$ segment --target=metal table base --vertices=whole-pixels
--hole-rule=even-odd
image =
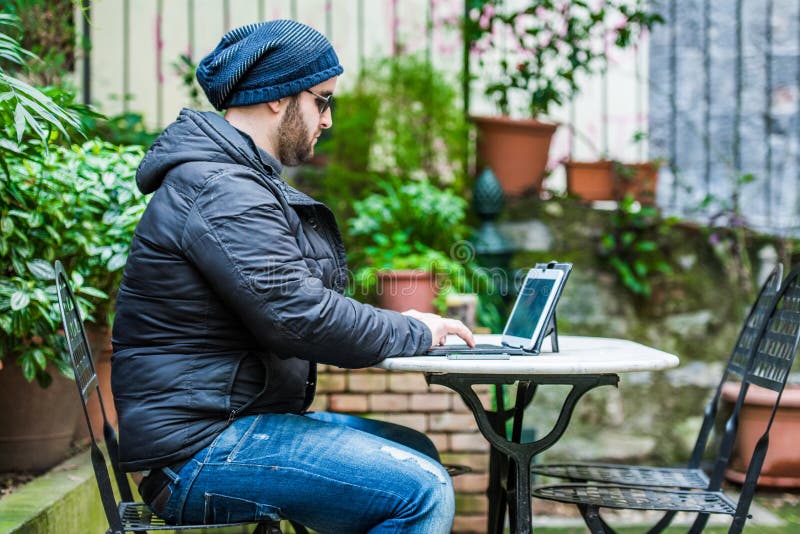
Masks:
[[[586,392],[599,386],[618,384],[619,378],[617,374],[552,375],[508,374],[426,373],[426,379],[429,384],[443,385],[457,392],[474,415],[479,429],[491,445],[488,496],[489,505],[488,534],[502,534],[506,509],[508,509],[511,532],[518,534],[532,533],[530,465],[535,455],[548,449],[560,439],[568,425],[577,402]],[[552,429],[543,437],[530,442],[522,443],[521,436],[524,410],[532,401],[539,385],[568,385],[572,387],[565,400],[557,420]],[[498,408],[494,411],[484,408],[473,388],[476,385],[494,385]],[[506,410],[502,385],[518,383],[515,404]],[[506,422],[513,417],[511,439],[507,436]]]

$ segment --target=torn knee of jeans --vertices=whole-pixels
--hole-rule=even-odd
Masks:
[[[395,459],[401,461],[405,461],[414,460],[421,469],[434,475],[440,482],[444,483],[448,482],[441,466],[435,465],[432,461],[428,460],[420,455],[414,454],[391,446],[383,445],[380,450],[387,453]]]

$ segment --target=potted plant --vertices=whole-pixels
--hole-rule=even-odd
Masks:
[[[465,234],[466,201],[449,190],[437,187],[427,180],[401,182],[401,180],[381,182],[381,193],[372,194],[354,204],[355,216],[347,221],[347,233],[354,241],[350,257],[352,262],[360,266],[355,273],[356,288],[363,294],[377,293],[379,304],[383,307],[403,311],[411,308],[431,312],[435,309],[434,300],[444,282],[462,278],[463,264],[447,256],[443,251],[449,251]]]
[[[800,433],[800,377],[790,375],[789,381],[783,390],[770,439],[769,446],[757,484],[761,486],[780,488],[800,488],[800,452],[797,447],[797,438]],[[777,393],[751,384],[748,390],[740,412],[735,443],[729,466],[725,474],[727,479],[739,484],[743,483],[755,445],[763,433],[770,416]],[[735,405],[742,385],[738,382],[725,382],[722,391],[722,398],[730,406]]]
[[[662,163],[660,159],[636,163],[626,163],[603,154],[597,161],[582,161],[568,160],[564,162],[567,180],[567,189],[570,194],[584,201],[596,201],[615,200],[619,201],[628,196],[642,204],[649,205],[655,204],[656,189],[659,169]],[[630,141],[634,144],[643,142],[647,137],[644,132],[636,132]],[[591,139],[574,128],[571,130],[592,148],[594,146]]]
[[[594,161],[577,161],[569,160],[564,163],[567,182],[567,192],[582,200],[589,202],[614,200],[616,195],[615,162],[607,159],[602,159]]]
[[[19,393],[11,393],[11,382],[40,400],[54,394],[59,408],[74,407],[73,416],[78,416],[80,408],[72,383],[63,380],[62,373],[71,376],[72,372],[63,354],[51,263],[58,258],[67,265],[81,306],[92,326],[88,330],[101,386],[109,393],[110,361],[110,296],[117,286],[135,224],[144,208],[143,198],[135,189],[134,171],[142,155],[141,147],[118,147],[95,140],[71,147],[52,147],[41,161],[9,161],[9,175],[3,177],[1,219],[0,256],[7,267],[0,275],[0,358],[17,364],[6,367],[0,374],[1,390],[8,384],[3,400],[19,406]],[[80,421],[73,417],[71,425],[58,440],[68,446]],[[44,410],[28,418],[32,423],[41,420],[44,413],[58,414],[59,410]],[[0,402],[2,417],[14,415],[12,408]],[[25,428],[17,423],[4,425],[0,421],[0,428]],[[40,386],[28,384],[35,379],[49,391],[37,392]],[[36,452],[37,459],[46,462],[46,455]],[[62,414],[59,419],[66,423],[70,417]]]
[[[121,263],[119,254],[124,254],[120,240],[136,216],[134,206],[141,202],[134,192],[118,189],[118,181],[130,180],[141,153],[140,149],[122,149],[94,141],[79,147],[65,146],[68,134],[80,131],[81,118],[93,113],[72,104],[74,95],[60,87],[38,90],[0,67],[0,168],[0,319],[0,360],[5,361],[0,375],[0,471],[16,469],[44,469],[61,459],[71,443],[80,407],[73,385],[64,375],[71,376],[70,365],[63,355],[53,279],[52,262],[60,258],[71,271],[82,309],[91,314],[96,305],[106,302]],[[0,14],[0,30],[10,30],[0,36],[8,46],[0,48],[2,59],[24,71],[25,59],[33,57],[19,46],[12,34],[16,29],[15,19]],[[128,223],[115,215],[130,215]]]
[[[622,49],[631,45],[645,29],[662,20],[660,16],[646,10],[644,0],[607,0],[603,2],[536,0],[519,3],[508,3],[501,0],[471,0],[468,4],[468,15],[465,19],[465,40],[471,53],[477,57],[480,74],[474,77],[485,81],[484,93],[495,102],[501,113],[501,118],[474,117],[478,130],[478,155],[481,163],[492,168],[507,194],[518,195],[530,189],[539,190],[544,176],[550,141],[557,125],[543,121],[554,107],[562,105],[580,89],[578,83],[580,76],[597,72],[605,66],[609,46]],[[524,155],[525,161],[516,160]]]

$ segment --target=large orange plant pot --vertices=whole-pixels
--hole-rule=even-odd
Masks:
[[[757,485],[764,486],[786,488],[800,488],[800,449],[797,444],[800,439],[800,385],[787,385],[782,395],[779,407],[770,434],[768,450]],[[744,482],[746,471],[756,443],[765,430],[776,395],[773,391],[751,385],[741,410],[734,449],[729,466],[725,474],[727,479],[740,484]],[[722,398],[733,405],[738,397],[740,384],[730,382],[723,385]]]
[[[36,381],[30,383],[26,381],[20,369],[13,365],[7,365],[0,373],[0,472],[17,471],[39,472],[44,471],[60,462],[66,457],[71,445],[76,422],[81,415],[80,402],[74,380],[64,377],[52,364],[47,368],[53,379],[48,388],[41,388]]]
[[[437,289],[434,277],[430,272],[422,270],[387,270],[378,272],[378,298],[379,306],[383,308],[402,312],[412,309],[430,313],[434,311],[434,306],[433,302],[437,294]]]
[[[614,162],[606,160],[589,162],[581,162],[569,161],[565,163],[568,191],[583,200],[590,201],[614,200],[616,196],[616,189],[614,171]]]
[[[619,200],[629,195],[642,204],[651,205],[655,204],[655,199],[659,167],[657,163],[652,162],[625,164],[607,160],[588,162],[567,161],[564,165],[566,170],[568,191],[583,200],[590,201]]]
[[[509,196],[518,196],[528,192],[540,191],[546,168],[551,141],[558,125],[545,123],[535,120],[520,120],[507,117],[471,117],[478,129],[477,147],[479,168],[489,167],[498,179],[505,194]]]
[[[623,169],[622,172],[617,171],[617,178],[618,196],[621,198],[626,195],[630,195],[642,204],[655,205],[657,182],[658,178],[659,164],[652,162],[646,162],[644,163],[622,164]]]

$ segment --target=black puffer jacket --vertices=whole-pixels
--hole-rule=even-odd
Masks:
[[[370,366],[387,357],[420,353],[431,345],[431,333],[423,323],[400,314],[364,305],[342,295],[347,282],[344,248],[332,213],[322,204],[282,182],[280,163],[255,146],[251,139],[216,114],[184,110],[151,147],[138,169],[137,182],[143,193],[155,192],[136,230],[118,296],[113,333],[112,387],[119,416],[122,469],[130,471],[168,465],[189,457],[212,441],[232,418],[244,413],[304,411],[314,397],[315,361],[350,368]]]

